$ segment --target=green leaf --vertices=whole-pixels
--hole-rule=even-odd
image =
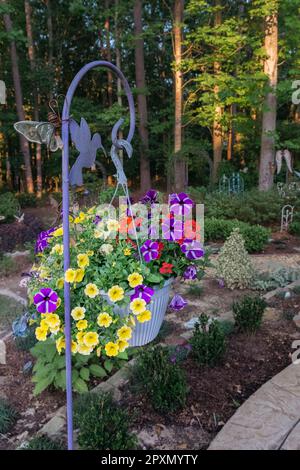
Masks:
[[[93,376],[102,378],[106,376],[107,374],[105,370],[100,366],[96,364],[91,364],[89,367],[90,372]]]
[[[120,352],[117,357],[118,359],[127,360],[128,360],[128,355],[126,351],[122,351],[124,352]]]
[[[78,378],[75,382],[73,386],[75,390],[79,393],[84,393],[88,392],[88,387],[84,380],[82,380],[79,376]]]
[[[82,367],[79,372],[80,376],[83,380],[88,381],[90,376],[90,373],[89,368],[85,367]]]
[[[163,276],[159,275],[161,274],[156,274],[152,273],[147,277],[147,281],[153,283],[159,283],[163,280]]]
[[[112,361],[108,360],[105,360],[104,365],[105,369],[109,372],[111,372],[113,368],[113,364]]]
[[[35,396],[39,394],[44,390],[53,382],[55,375],[55,373],[52,373],[37,383],[34,389],[33,393]]]
[[[78,378],[79,376],[79,371],[75,369],[73,369],[72,372],[72,383],[74,384]]]

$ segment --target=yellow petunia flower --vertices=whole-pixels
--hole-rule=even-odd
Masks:
[[[89,266],[89,258],[87,254],[83,253],[77,255],[77,263],[80,269],[81,268],[86,268],[84,267]]]
[[[79,344],[83,343],[83,337],[85,334],[85,332],[84,331],[80,331],[76,334],[76,338]]]
[[[94,255],[94,251],[90,250],[88,250],[87,253],[88,256],[90,257]]]
[[[57,302],[56,303],[57,308],[59,308],[62,302],[61,298],[58,298]]]
[[[75,283],[79,283],[82,282],[83,278],[84,278],[85,272],[82,268],[80,268],[75,271]]]
[[[37,340],[40,341],[45,341],[47,338],[48,329],[43,328],[41,327],[37,327],[35,330],[35,335]]]
[[[99,290],[95,284],[91,283],[88,283],[90,284],[87,284],[84,291],[86,296],[88,296],[90,298],[94,298],[99,294]]]
[[[78,349],[78,344],[74,341],[72,339],[71,347],[71,351],[73,354],[77,353]]]
[[[134,313],[132,314],[137,315],[145,311],[146,309],[146,302],[144,299],[140,298],[135,298],[130,304],[130,310]]]
[[[63,289],[64,285],[64,280],[63,278],[59,278],[56,283],[56,287],[59,289]]]
[[[106,328],[110,326],[112,322],[112,318],[108,313],[104,312],[102,313],[100,313],[97,318],[97,323],[100,327],[104,327]]]
[[[81,319],[83,320],[79,320],[76,324],[76,326],[79,331],[84,330],[87,328],[88,324],[87,320],[85,319]]]
[[[86,346],[91,347],[95,347],[99,342],[99,337],[97,333],[95,332],[88,332],[84,335],[83,340],[83,342]]]
[[[58,315],[53,313],[52,314],[48,314],[45,320],[47,323],[49,327],[54,329],[60,326],[60,319]]]
[[[57,341],[56,339],[56,348],[59,354],[61,353],[62,349],[65,349],[66,347],[65,339],[62,335]]]
[[[116,344],[118,345],[119,351],[119,352],[123,352],[129,347],[129,343],[125,340],[118,340]]]
[[[94,348],[89,347],[82,343],[83,344],[79,344],[77,350],[78,353],[84,355],[90,355],[92,353],[93,349]]]
[[[59,227],[59,228],[55,230],[52,234],[54,237],[58,237],[63,235],[63,227]]]
[[[80,212],[79,215],[80,216],[78,216],[74,219],[74,223],[77,224],[82,223],[85,219],[86,217],[84,213],[82,212]]]
[[[96,350],[96,354],[98,358],[99,357],[101,356],[101,352],[102,348],[100,347],[99,346]]]
[[[51,250],[51,254],[54,254],[63,255],[63,245],[59,244],[56,244]]]
[[[39,326],[43,329],[49,330],[48,329],[49,327],[46,319],[44,317],[41,321]]]
[[[60,330],[60,326],[58,326],[54,328],[50,328],[50,330],[51,334],[52,334],[56,335]]]
[[[75,270],[74,270],[70,268],[65,272],[65,278],[66,282],[70,283],[74,283],[76,275],[76,274]]]
[[[130,274],[127,279],[129,283],[130,287],[134,288],[137,286],[141,285],[143,281],[143,277],[139,273],[135,272],[131,274]]]
[[[83,307],[78,306],[73,309],[72,308],[71,315],[75,321],[79,321],[77,320],[82,320],[85,316],[86,309]]]
[[[125,248],[123,251],[123,254],[126,256],[130,256],[131,254],[131,250],[129,248]]]
[[[114,232],[118,230],[119,228],[119,222],[117,220],[113,219],[109,219],[106,224],[107,225],[107,229],[111,232]]]
[[[117,335],[120,340],[122,340],[126,341],[130,339],[132,335],[132,331],[130,327],[126,326],[124,326],[117,330]]]
[[[143,323],[151,320],[152,315],[150,311],[149,310],[145,310],[145,311],[141,313],[138,315],[137,316],[137,320],[141,323]]]
[[[124,297],[124,290],[120,286],[116,285],[110,288],[108,292],[109,299],[113,302],[116,302],[122,300]]]
[[[116,343],[110,342],[108,342],[105,346],[105,351],[107,356],[112,357],[117,356],[119,352],[119,347]]]

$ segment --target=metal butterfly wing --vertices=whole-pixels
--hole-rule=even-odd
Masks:
[[[25,137],[30,142],[42,144],[46,144],[50,151],[54,152],[62,148],[62,142],[60,137],[55,134],[55,126],[49,122],[27,121],[20,121],[14,124],[15,130]]]

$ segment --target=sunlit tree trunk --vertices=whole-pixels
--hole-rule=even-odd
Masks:
[[[45,0],[45,2],[47,9],[47,21],[48,43],[48,64],[50,71],[51,69],[51,74],[53,74],[53,70],[54,50],[54,37],[53,28],[52,11],[52,7],[51,0]],[[53,97],[52,87],[51,87],[48,94],[49,98],[50,101]]]
[[[26,29],[28,44],[28,53],[30,64],[32,74],[34,74],[36,65],[35,56],[35,52],[33,38],[31,17],[32,11],[31,6],[28,0],[25,0],[24,4],[25,8],[26,25]],[[37,143],[36,148],[36,160],[37,182],[37,197],[40,198],[42,197],[42,160],[41,145]],[[39,103],[37,85],[33,83],[34,112],[34,113],[34,120],[39,122],[39,111],[38,109]]]
[[[175,165],[174,172],[174,189],[178,192],[183,191],[186,185],[186,163],[180,154],[182,147],[182,125],[183,103],[183,97],[182,93],[183,85],[183,81],[181,69],[182,51],[182,26],[184,10],[184,0],[175,0],[174,7],[174,22],[173,26],[174,46],[175,69],[174,74],[175,102],[175,114],[174,137],[174,153],[175,157],[174,161]]]
[[[18,119],[21,121],[25,120],[25,115],[23,107],[23,99],[21,83],[20,75],[19,71],[18,58],[16,46],[15,42],[12,38],[10,41],[10,50],[12,69],[13,80],[15,92],[15,97]],[[25,172],[26,186],[28,193],[34,193],[34,188],[32,175],[31,162],[30,151],[28,142],[23,136],[19,134],[20,144],[24,160]],[[7,33],[11,35],[12,31],[12,22],[9,14],[4,14],[4,23]],[[5,0],[0,0],[1,4],[5,4]]]
[[[222,158],[223,140],[221,122],[222,116],[222,108],[220,104],[218,104],[219,100],[219,86],[216,84],[214,88],[214,92],[216,105],[215,110],[215,115],[213,125],[213,181],[216,182],[218,173],[218,169]],[[215,13],[214,24],[216,28],[222,24],[222,16],[221,7],[222,5],[221,0],[215,0],[216,11]],[[214,64],[214,73],[216,80],[220,70],[220,64],[217,60]]]
[[[119,0],[115,0],[115,47],[116,61],[116,65],[120,70],[121,68],[121,57],[120,40],[121,34],[119,24],[119,14],[118,10],[119,6]],[[118,104],[121,108],[122,106],[122,85],[121,80],[118,76],[117,81],[117,98]],[[119,155],[121,162],[123,162],[123,150],[121,149],[120,148]],[[121,129],[120,128],[119,135],[119,139],[123,139],[123,133]]]
[[[110,39],[110,20],[109,15],[106,16],[104,27],[105,27],[106,37],[106,57],[109,62],[113,61],[112,60],[111,52]],[[108,81],[108,100],[109,106],[112,106],[113,102],[113,77],[112,73],[109,69],[107,73]],[[105,0],[105,8],[107,11],[109,10],[110,2],[109,0]]]
[[[144,43],[142,35],[143,31],[142,26],[142,0],[135,0],[134,7],[135,52],[135,65],[136,85],[138,92],[137,100],[138,104],[139,123],[138,123],[140,142],[141,142],[140,151],[140,186],[143,191],[151,186],[150,166],[149,157],[149,145],[148,122],[147,100],[145,92],[146,90],[145,69],[144,58]]]
[[[270,89],[267,93],[265,100],[262,121],[261,151],[260,156],[259,181],[259,189],[264,191],[270,189],[273,183],[274,162],[275,152],[275,138],[274,134],[276,130],[276,109],[277,105],[276,90],[278,75],[278,18],[277,11],[273,11],[271,15],[266,18],[265,23],[265,44],[266,58],[264,62],[264,71],[268,78],[268,82]]]

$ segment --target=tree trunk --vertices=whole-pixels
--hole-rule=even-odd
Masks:
[[[31,19],[32,9],[30,4],[28,0],[25,0],[24,4],[25,8],[26,26],[26,30],[28,42],[28,53],[30,64],[32,74],[34,74],[36,65],[35,56],[32,28]],[[41,145],[36,143],[36,160],[37,182],[37,197],[40,198],[42,197],[42,160]],[[39,103],[37,87],[35,82],[33,87],[34,109],[34,120],[39,122],[39,114],[38,107]]]
[[[265,191],[271,188],[273,183],[275,148],[275,138],[274,133],[276,130],[276,109],[277,105],[276,90],[278,74],[278,22],[277,11],[266,18],[265,27],[265,48],[267,56],[264,62],[264,71],[268,78],[268,83],[270,87],[265,99],[262,121],[261,152],[260,155],[259,182],[259,189]]]
[[[15,41],[11,39],[10,44],[10,53],[11,57],[12,69],[13,80],[15,91],[15,98],[18,118],[21,122],[25,120],[25,116],[23,106],[23,99],[21,83],[18,62],[18,58],[16,46]],[[27,190],[30,194],[34,192],[34,188],[32,176],[31,163],[30,151],[28,141],[19,133],[20,145],[24,160],[25,172],[26,184]],[[12,30],[12,22],[9,14],[4,14],[4,23],[7,33],[11,34]],[[1,4],[5,4],[5,0],[1,0]]]
[[[116,61],[116,65],[120,70],[121,68],[121,56],[120,43],[120,39],[121,33],[120,35],[119,20],[119,14],[118,10],[119,6],[119,0],[115,0],[115,47]],[[118,104],[121,108],[122,106],[122,85],[121,80],[118,76],[117,78],[117,98]],[[120,161],[123,163],[123,149],[120,149],[119,154]],[[123,132],[120,128],[119,135],[119,139],[123,139]]]
[[[47,21],[48,43],[48,66],[50,70],[51,77],[55,78],[54,75],[53,65],[54,55],[54,37],[53,28],[52,13],[52,9],[51,0],[45,0],[46,5],[47,9]],[[49,102],[53,97],[53,90],[52,92],[53,84],[51,89],[50,87],[49,94]]]
[[[134,19],[135,41],[135,63],[136,85],[138,93],[137,101],[138,99],[139,128],[139,135],[141,144],[140,147],[140,183],[141,191],[151,187],[150,165],[149,158],[149,145],[148,122],[148,118],[147,101],[145,93],[146,89],[144,54],[144,43],[142,35],[143,32],[142,27],[142,0],[135,0],[134,9]]]
[[[106,55],[107,61],[111,62],[112,60],[110,42],[110,19],[108,15],[107,16],[104,26],[105,27],[106,35]],[[113,77],[112,73],[109,69],[107,73],[108,81],[108,100],[109,106],[112,106],[113,102]],[[105,0],[105,10],[109,10],[110,3],[109,0]]]
[[[218,169],[222,158],[223,140],[221,123],[222,113],[222,107],[218,104],[216,104],[215,111],[215,115],[213,125],[213,181],[216,182],[218,174]],[[215,5],[216,9],[214,23],[215,27],[221,26],[222,22],[222,15],[221,8],[222,4],[221,0],[215,0]],[[217,77],[220,72],[220,64],[217,60],[214,64],[214,70],[215,80]],[[214,90],[215,102],[218,103],[219,99],[219,87],[216,83]]]
[[[183,96],[182,92],[183,82],[181,70],[182,50],[182,26],[184,10],[184,0],[175,0],[174,7],[174,22],[173,26],[174,46],[175,69],[174,73],[175,101],[175,114],[174,137],[174,153],[175,157],[174,162],[174,181],[175,191],[179,192],[183,191],[186,185],[186,165],[185,161],[180,154],[182,147],[182,120],[183,100]]]

